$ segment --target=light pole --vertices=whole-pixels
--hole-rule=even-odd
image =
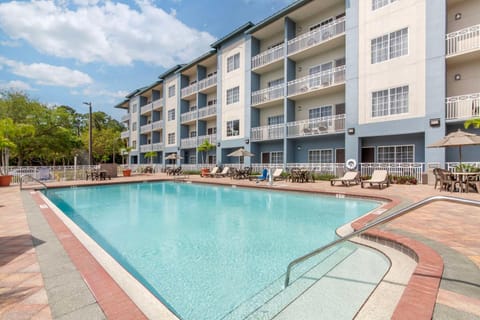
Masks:
[[[89,166],[91,166],[92,162],[92,103],[90,102],[84,102],[82,103],[89,106],[89,157],[88,155],[89,162]]]

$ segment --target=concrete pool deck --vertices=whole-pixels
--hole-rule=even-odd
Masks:
[[[90,319],[117,318],[131,319],[146,318],[115,284],[104,270],[95,265],[95,259],[90,259],[66,228],[41,211],[28,191],[20,192],[18,186],[0,188],[0,319]],[[439,290],[435,289],[435,306],[432,318],[445,319],[480,319],[480,208],[446,202],[436,202],[414,211],[386,225],[382,230],[416,240],[430,247],[443,258],[444,267]],[[450,195],[480,201],[480,193],[455,193],[441,192],[428,185],[393,185],[385,189],[335,186],[331,187],[328,182],[294,183],[278,181],[271,187],[264,183],[224,178],[202,178],[190,175],[189,180],[196,182],[230,184],[254,187],[375,197],[393,200],[385,208],[399,208],[433,195]],[[155,180],[169,178],[163,174],[153,174],[114,179],[105,183],[117,183]],[[93,184],[90,182],[48,182],[49,187]],[[41,222],[35,211],[43,213],[49,224]],[[82,264],[91,271],[88,276],[77,264]],[[64,298],[51,298],[60,296]]]

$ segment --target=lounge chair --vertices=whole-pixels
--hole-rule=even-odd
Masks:
[[[331,186],[334,186],[336,182],[340,182],[344,185],[346,186],[350,186],[352,183],[359,184],[360,180],[358,171],[349,171],[345,173],[343,177],[335,178],[334,178],[330,180]]]
[[[215,177],[215,176],[218,172],[219,168],[218,167],[214,167],[210,172],[202,174],[204,175],[202,176],[209,177]]]
[[[221,173],[217,173],[216,172],[215,177],[226,177],[228,174],[230,170],[230,168],[228,167],[224,167]]]
[[[267,180],[268,178],[268,169],[264,168],[262,171],[262,175],[257,176],[253,176],[255,179],[256,177],[256,182],[263,181]],[[252,180],[252,177],[251,177],[248,179]]]
[[[280,169],[276,169],[272,175],[273,182],[274,181],[278,180],[282,180],[284,179],[282,175],[283,171],[283,169],[279,168]]]
[[[377,183],[379,187],[381,190],[384,184],[388,187],[390,184],[387,170],[374,170],[372,174],[371,179],[367,180],[362,180],[361,183],[361,187],[364,188],[364,183],[369,183],[371,187],[372,186]]]

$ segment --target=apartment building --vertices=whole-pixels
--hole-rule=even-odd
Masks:
[[[364,167],[388,164],[416,167],[420,173],[427,169],[428,164],[437,165],[458,161],[458,150],[426,147],[451,132],[462,128],[465,120],[480,116],[480,2],[475,0],[375,0],[361,1],[327,0],[300,0],[256,24],[247,23],[212,44],[213,49],[188,64],[176,66],[162,74],[154,84],[131,93],[116,107],[128,109],[128,114],[122,119],[129,129],[122,134],[132,148],[130,163],[148,163],[143,154],[149,151],[157,151],[156,163],[166,164],[165,157],[172,153],[179,153],[183,165],[200,166],[201,160],[196,148],[206,139],[216,146],[206,157],[206,163],[236,164],[239,159],[227,155],[241,146],[255,154],[252,158],[241,159],[246,165],[297,166],[330,167],[335,164],[343,165],[347,159],[353,159]],[[480,146],[463,147],[462,161],[480,162]],[[478,129],[469,128],[471,132],[480,133]]]

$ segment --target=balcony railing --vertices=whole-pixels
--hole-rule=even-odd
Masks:
[[[317,73],[298,79],[288,82],[287,88],[288,96],[305,93],[321,89],[340,84],[345,82],[345,65],[329,70]]]
[[[285,49],[284,43],[280,45],[265,51],[253,57],[251,65],[252,69],[254,69],[271,63],[280,60],[284,55],[284,47]]]
[[[152,151],[152,144],[146,144],[144,145],[140,145],[140,152],[143,152],[141,153]]]
[[[140,109],[140,113],[142,114],[152,111],[152,103],[150,103],[146,104],[147,105],[141,107]]]
[[[195,83],[181,89],[181,97],[183,97],[188,96],[197,92],[198,90],[198,83]]]
[[[204,90],[217,84],[217,75],[215,74],[199,81],[198,84],[198,91]]]
[[[164,102],[163,98],[159,98],[161,99],[158,99],[154,101],[153,100],[152,106],[153,104],[153,109],[155,110],[163,107],[164,106]]]
[[[446,35],[446,55],[449,56],[470,51],[473,50],[480,49],[480,25],[476,25],[454,32],[450,33]]]
[[[446,120],[459,119],[466,119],[476,117],[480,117],[480,93],[473,93],[475,94],[455,96],[446,98]]]
[[[217,106],[215,105],[209,105],[211,106],[203,107],[198,109],[198,118],[202,118],[213,115],[216,115]]]
[[[371,176],[374,170],[386,170],[389,175],[398,176],[412,176],[416,178],[418,183],[422,183],[423,174],[425,171],[425,163],[407,163],[401,162],[403,163],[360,163],[360,171],[362,176]]]
[[[121,138],[124,139],[129,138],[130,134],[130,131],[128,130],[126,131],[121,132]]]
[[[184,113],[181,114],[181,120],[182,124],[184,122],[191,121],[197,119],[198,115],[198,111],[197,110],[193,110],[195,111],[192,111]]]
[[[152,123],[152,130],[156,130],[161,129],[163,128],[164,122],[163,120],[158,120]]]
[[[163,142],[159,142],[157,143],[153,143],[152,146],[152,151],[161,151],[163,148]]]
[[[323,26],[319,28],[303,34],[289,41],[288,40],[287,49],[289,55],[297,52],[317,45],[332,38],[345,32],[345,18],[343,17],[327,25]]]
[[[280,84],[275,86],[257,91],[256,91],[252,93],[251,102],[252,105],[257,105],[263,103],[281,98],[284,96],[284,84]]]
[[[345,114],[339,114],[341,115],[330,116],[312,119],[296,121],[287,123],[287,137],[294,137],[311,136],[329,134],[343,132],[345,131]]]
[[[122,116],[121,118],[121,122],[125,122],[130,120],[131,116],[131,114],[129,113],[127,114]]]
[[[262,141],[279,139],[283,139],[284,137],[284,131],[285,125],[283,124],[278,124],[274,125],[269,125],[265,126],[255,127],[251,129],[251,135],[250,140],[253,142],[258,141]]]
[[[216,134],[213,134],[209,135],[205,135],[196,137],[198,138],[198,143],[199,145],[203,143],[206,139],[207,140],[212,144],[216,144],[217,140]]]
[[[152,124],[150,123],[151,124],[142,125],[140,128],[140,133],[143,134],[143,133],[152,131]]]
[[[193,148],[197,146],[197,137],[189,137],[191,138],[187,138],[181,139],[181,148]]]

